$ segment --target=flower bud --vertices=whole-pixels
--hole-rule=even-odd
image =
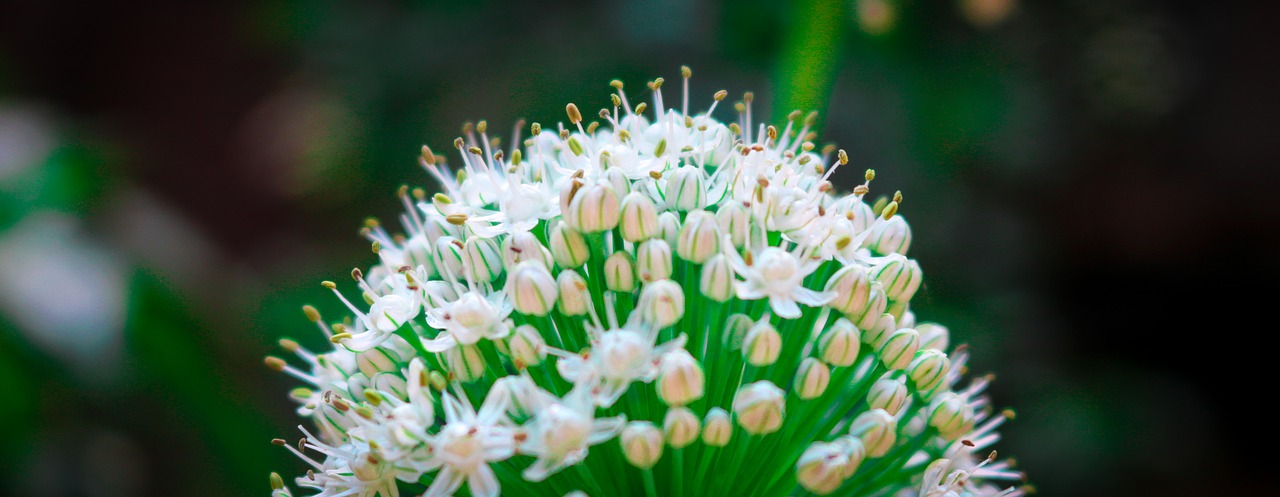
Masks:
[[[565,214],[565,221],[582,233],[597,233],[613,229],[618,225],[620,217],[620,202],[617,194],[612,187],[605,183],[596,183],[579,188],[569,205],[569,209]]]
[[[706,445],[714,447],[723,447],[727,445],[730,440],[732,433],[732,427],[729,415],[724,409],[717,407],[713,407],[708,412],[703,423],[702,440]]]
[[[604,270],[605,281],[607,289],[616,292],[628,293],[634,291],[636,287],[635,265],[629,253],[625,251],[617,251],[606,259]]]
[[[971,429],[974,418],[974,411],[961,396],[953,392],[945,392],[937,396],[931,403],[928,409],[928,424],[939,431],[940,435],[946,440],[954,440]]]
[[[669,243],[659,238],[654,238],[643,242],[638,245],[636,250],[637,258],[637,271],[641,280],[647,283],[670,278],[672,271],[672,254]]]
[[[949,345],[949,332],[948,328],[942,325],[934,323],[922,323],[914,327],[919,332],[921,339],[920,348],[937,350],[945,352]]]
[[[832,443],[838,447],[845,454],[846,458],[843,469],[844,473],[846,479],[852,476],[856,471],[864,459],[866,454],[866,450],[862,442],[858,437],[850,435],[843,435],[835,439]]]
[[[908,393],[907,385],[901,380],[892,378],[891,373],[887,373],[872,385],[867,395],[867,404],[874,409],[881,409],[892,415],[896,415],[905,403]]]
[[[537,316],[546,316],[555,305],[558,297],[558,284],[545,265],[535,261],[528,261],[519,264],[508,276],[506,284],[506,292],[511,297],[515,309],[522,314]]]
[[[713,256],[719,253],[719,229],[715,219],[710,213],[702,210],[688,212],[684,225],[680,231],[676,248],[677,255],[682,259],[699,264],[705,262]]]
[[[923,274],[917,262],[898,255],[888,256],[888,261],[881,264],[872,269],[871,276],[883,285],[888,300],[895,302],[908,302],[919,288],[923,279]]]
[[[795,391],[798,397],[803,400],[810,400],[821,396],[827,388],[830,381],[830,370],[828,366],[817,359],[810,357],[804,359],[797,370],[794,384]]]
[[[901,310],[897,310],[894,315],[897,320],[899,328],[916,328],[918,332],[919,330],[916,325],[916,316],[909,308],[909,304],[903,303]],[[893,312],[892,305],[891,308],[888,312]]]
[[[840,269],[829,279],[825,287],[826,292],[836,292],[836,297],[827,305],[832,308],[855,320],[862,316],[870,304],[872,286],[870,277],[865,268],[857,264],[851,264]]]
[[[450,372],[459,382],[470,382],[482,378],[485,372],[485,361],[479,348],[475,345],[460,345],[450,348],[446,353],[446,363]]]
[[[753,366],[760,367],[771,365],[777,360],[780,354],[782,343],[781,334],[765,319],[753,325],[747,333],[743,343],[743,354],[747,362]]]
[[[687,446],[697,439],[700,431],[700,420],[693,411],[686,407],[676,407],[668,410],[664,418],[663,427],[667,442],[673,447],[679,449]]]
[[[401,357],[395,352],[382,345],[356,355],[356,363],[357,367],[365,376],[370,378],[379,373],[384,372],[398,372],[403,366]]]
[[[502,243],[502,250],[503,264],[507,270],[514,268],[518,263],[526,261],[540,261],[550,269],[555,262],[550,251],[532,233],[525,231],[519,231],[505,238]]]
[[[464,265],[463,261],[464,245],[460,240],[449,236],[442,236],[436,240],[433,262],[440,274],[448,279],[455,279],[460,280],[466,276],[463,272]]]
[[[669,246],[676,246],[678,241],[679,235],[681,231],[681,225],[679,220],[675,213],[667,211],[659,214],[659,237],[666,241]]]
[[[849,434],[860,438],[867,453],[870,457],[882,457],[896,444],[896,419],[883,409],[872,409],[861,414],[854,419],[850,426]]]
[[[620,435],[620,440],[625,457],[632,465],[642,469],[651,468],[661,457],[664,443],[663,432],[651,423],[647,421],[633,421],[626,424]]]
[[[832,493],[845,481],[848,456],[835,443],[815,442],[804,451],[797,462],[796,471],[796,478],[801,487],[814,494],[825,495]]]
[[[364,390],[372,388],[371,382],[368,376],[361,372],[357,372],[348,377],[346,381],[346,394],[351,398],[364,398]]]
[[[734,247],[740,249],[745,246],[750,230],[750,218],[749,211],[739,202],[730,200],[721,205],[715,215],[719,229],[722,235],[729,235]]]
[[[638,308],[641,318],[646,322],[655,324],[658,328],[664,328],[678,322],[683,315],[685,307],[684,293],[681,286],[670,280],[661,280],[646,284],[641,291],[638,303]]]
[[[734,295],[734,279],[733,272],[727,257],[723,254],[717,254],[704,263],[701,270],[700,292],[712,301],[723,303],[729,301]]]
[[[531,325],[526,324],[516,328],[508,343],[508,352],[513,361],[520,367],[526,367],[540,364],[547,354],[545,342],[538,330]]]
[[[819,337],[819,353],[822,360],[829,364],[839,367],[845,367],[853,365],[857,360],[860,348],[860,332],[847,318],[839,318],[831,327]]]
[[[875,350],[881,348],[888,339],[891,333],[899,328],[895,318],[889,314],[881,314],[877,320],[871,320],[871,326],[861,328],[862,332],[862,342],[869,345]]]
[[[588,296],[586,292],[587,284],[584,278],[574,270],[562,270],[557,278],[557,284],[559,291],[559,297],[557,301],[557,309],[566,316],[580,316],[588,313]]]
[[[887,309],[888,305],[888,300],[883,285],[876,281],[872,281],[868,299],[868,303],[860,316],[854,322],[860,330],[867,330],[873,327],[881,318]]]
[[[903,328],[892,333],[881,347],[877,351],[883,364],[890,370],[900,370],[907,367],[918,349],[920,340],[918,332],[910,328]]]
[[[668,206],[680,211],[690,211],[703,208],[707,205],[707,193],[704,184],[704,173],[701,168],[685,165],[670,174],[670,178],[666,185],[665,196]]]
[[[436,271],[432,255],[432,244],[425,235],[419,234],[411,237],[404,243],[404,264],[408,265],[414,268],[420,267],[424,269],[427,277],[436,276]]]
[[[629,242],[637,243],[651,238],[658,235],[659,231],[658,215],[655,204],[649,197],[638,192],[633,192],[624,197],[621,204],[621,219],[619,227],[623,239]]]
[[[552,229],[549,236],[551,252],[556,263],[565,268],[576,268],[581,266],[590,258],[590,252],[586,241],[582,234],[572,228],[564,221],[560,221]]]
[[[898,254],[905,255],[912,240],[911,230],[904,218],[896,215],[886,221],[873,225],[871,233],[863,244],[874,252],[880,255]]]
[[[475,282],[492,282],[503,272],[503,262],[502,253],[494,239],[482,238],[473,236],[468,238],[464,245],[465,253],[470,274],[469,275]]]
[[[404,376],[398,372],[385,372],[374,375],[369,384],[377,391],[388,393],[402,400],[407,400],[408,386]]]
[[[775,432],[781,427],[785,414],[785,403],[784,392],[778,387],[768,380],[762,380],[743,387],[736,393],[732,405],[738,423],[744,430],[753,435],[765,435]]]
[[[631,181],[623,170],[619,168],[608,168],[604,174],[605,180],[612,188],[619,198],[624,198],[632,192],[631,185]]]
[[[945,353],[932,349],[923,349],[915,353],[914,357],[907,367],[908,376],[912,380],[919,391],[928,391],[933,389],[944,380],[950,368],[950,361]]]
[[[663,402],[671,406],[682,406],[699,399],[703,397],[705,385],[704,373],[699,363],[684,349],[676,349],[664,355],[659,365],[659,374],[657,387],[658,395]]]

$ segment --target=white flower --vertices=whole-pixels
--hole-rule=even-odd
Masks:
[[[463,294],[456,300],[427,312],[427,323],[434,328],[445,331],[440,336],[423,342],[427,349],[433,352],[442,352],[459,345],[474,345],[482,339],[497,340],[509,336],[511,325],[505,321],[512,309],[506,294],[497,292],[487,294],[474,290]]]
[[[487,397],[478,412],[467,402],[446,394],[442,395],[445,418],[445,425],[433,440],[433,456],[428,464],[440,468],[423,497],[441,497],[454,494],[465,481],[471,495],[478,497],[497,497],[500,493],[498,481],[490,463],[507,459],[515,453],[515,442],[514,431],[505,418],[510,398],[505,389],[493,389]]]
[[[809,306],[822,306],[835,297],[835,292],[816,292],[803,286],[804,278],[818,269],[819,261],[808,260],[802,263],[794,254],[776,247],[768,247],[760,251],[758,256],[753,257],[753,263],[749,264],[732,247],[731,241],[726,237],[723,247],[734,271],[746,280],[736,283],[736,295],[743,300],[753,300],[767,298],[772,309],[780,318],[799,318],[802,312],[796,303],[802,303]]]
[[[536,413],[523,427],[525,437],[518,447],[520,452],[538,458],[534,463],[523,471],[522,476],[529,481],[540,481],[568,466],[576,464],[586,458],[589,447],[603,442],[616,436],[625,422],[625,417],[595,418],[596,407],[587,389],[579,387],[574,389],[561,399],[539,389],[531,398],[532,402],[524,408]]]
[[[656,377],[658,370],[657,365],[663,354],[683,346],[686,339],[684,335],[655,347],[656,334],[639,332],[626,328],[617,328],[605,331],[588,327],[593,336],[591,349],[582,355],[562,353],[556,367],[564,378],[576,384],[589,386],[596,401],[602,407],[612,406],[634,381],[650,382]]]

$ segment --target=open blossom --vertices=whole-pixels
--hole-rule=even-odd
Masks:
[[[280,342],[302,365],[269,356],[265,363],[306,383],[290,394],[313,425],[296,444],[276,439],[310,468],[291,483],[272,473],[271,495],[349,497],[546,495],[550,496],[695,495],[880,495],[900,497],[1019,497],[1021,474],[991,450],[1012,411],[996,411],[984,394],[990,378],[964,379],[969,357],[943,325],[917,321],[913,298],[924,290],[922,265],[907,254],[913,238],[898,194],[864,202],[876,173],[867,170],[849,194],[838,194],[832,182],[850,169],[845,152],[816,146],[815,115],[794,112],[773,125],[755,120],[750,92],[733,105],[737,120],[722,123],[713,115],[729,93],[715,92],[706,111],[691,110],[686,67],[680,101],[667,105],[662,77],[648,83],[645,102],[632,101],[618,80],[603,109],[586,115],[575,103],[566,106],[566,123],[519,125],[512,143],[504,145],[482,121],[466,125],[447,156],[423,146],[420,163],[441,191],[403,188],[397,194],[405,209],[398,233],[372,219],[362,230],[378,257],[372,267],[352,271],[353,285],[324,282],[346,309],[346,315],[326,320],[310,305],[303,309],[327,341],[318,353],[290,339]]]

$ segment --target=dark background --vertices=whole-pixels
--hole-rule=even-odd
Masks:
[[[823,113],[822,139],[842,145],[858,167],[877,168],[876,191],[902,190],[927,283],[916,313],[949,324],[958,340],[973,345],[975,372],[996,371],[995,401],[1019,411],[999,449],[1017,458],[1043,496],[1260,495],[1272,487],[1274,423],[1264,406],[1273,392],[1275,322],[1260,315],[1274,305],[1277,168],[1276,30],[1273,15],[1232,2],[959,0],[743,1],[616,0],[609,2],[172,2],[112,4],[53,0],[7,2],[0,17],[0,426],[0,494],[37,496],[266,495],[268,471],[299,472],[301,464],[266,442],[298,423],[285,394],[294,382],[260,367],[281,334],[316,343],[297,307],[307,302],[337,311],[317,282],[373,261],[356,230],[365,216],[393,217],[400,207],[392,194],[400,183],[430,186],[414,160],[421,143],[445,150],[464,120],[486,119],[499,130],[520,117],[554,123],[570,100],[589,110],[607,103],[608,80],[621,77],[636,94],[656,75],[676,82],[681,64],[692,65],[695,108],[707,105],[714,90],[756,91],[758,114],[815,108]],[[849,188],[858,174],[836,175]]]

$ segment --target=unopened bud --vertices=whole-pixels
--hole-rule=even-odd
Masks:
[[[522,325],[517,327],[509,340],[508,347],[509,354],[514,361],[527,367],[540,364],[546,356],[546,347],[545,342],[538,330],[530,325]]]
[[[502,243],[502,253],[503,263],[507,270],[514,268],[517,264],[527,261],[538,261],[550,268],[555,262],[550,250],[541,243],[536,236],[527,231],[519,231],[505,238]]]
[[[829,364],[839,367],[845,367],[853,365],[857,360],[860,349],[861,340],[859,331],[847,318],[839,318],[829,329],[819,337],[819,351],[821,359]]]
[[[562,270],[557,278],[557,285],[559,289],[559,297],[557,303],[558,311],[567,316],[579,316],[586,315],[588,311],[588,297],[586,293],[587,284],[584,278],[574,270]]]
[[[659,398],[669,406],[683,406],[703,397],[705,385],[704,373],[700,364],[685,349],[676,349],[662,357],[659,367],[659,374],[657,388]]]
[[[637,258],[637,272],[641,281],[648,283],[669,278],[673,270],[672,252],[667,242],[659,238],[647,240],[639,244],[636,250]]]
[[[869,406],[874,409],[882,409],[892,415],[896,415],[905,403],[909,390],[903,381],[891,377],[892,373],[886,373],[871,386],[866,399]]]
[[[627,251],[617,251],[605,260],[604,274],[606,286],[609,291],[629,293],[635,290],[637,284],[635,263]]]
[[[785,414],[785,403],[784,392],[770,381],[763,380],[742,387],[735,395],[732,406],[738,423],[744,430],[753,435],[763,435],[775,432],[781,427]]]
[[[734,279],[733,272],[727,257],[723,254],[717,254],[704,263],[701,271],[700,290],[704,296],[716,302],[724,303],[730,300],[734,295]]]
[[[672,325],[679,321],[683,315],[685,308],[685,300],[683,291],[681,286],[670,280],[660,280],[643,286],[638,302],[638,310],[643,321],[654,324],[659,328],[664,328]]]
[[[953,392],[946,392],[937,396],[930,404],[928,411],[928,424],[939,431],[940,435],[946,440],[954,440],[971,429],[974,418],[974,411],[961,396]]]
[[[821,396],[826,390],[830,381],[830,370],[828,366],[817,359],[810,357],[804,359],[797,370],[794,385],[795,391],[798,397],[803,400],[810,400]]]
[[[866,450],[867,455],[878,458],[884,456],[896,443],[897,427],[895,418],[886,411],[881,409],[872,409],[857,416],[850,425],[849,434],[860,438]]]
[[[482,378],[485,372],[485,361],[479,347],[472,345],[460,345],[450,348],[446,354],[446,363],[450,371],[459,382],[470,382]]]
[[[719,253],[719,242],[720,234],[718,224],[712,214],[702,210],[689,212],[679,235],[677,246],[677,254],[682,259],[699,264],[704,263],[714,255]]]
[[[914,327],[919,332],[921,339],[920,349],[930,349],[942,351],[946,351],[949,345],[949,332],[948,328],[942,325],[934,323],[922,323]]]
[[[866,450],[862,442],[858,437],[850,435],[843,435],[835,439],[832,443],[839,447],[846,457],[843,470],[846,478],[852,477],[866,456]]]
[[[892,255],[887,257],[887,261],[876,266],[871,273],[872,278],[881,283],[885,289],[886,297],[892,302],[908,302],[920,287],[923,279],[923,274],[918,263],[914,260],[908,259],[900,255]]]
[[[664,444],[662,431],[648,421],[631,421],[623,428],[620,435],[620,440],[624,454],[629,463],[641,469],[651,468],[661,457]]]
[[[704,171],[700,168],[686,165],[676,169],[668,181],[665,193],[668,206],[681,211],[689,211],[704,208],[707,204],[707,194],[704,182]]]
[[[686,407],[676,407],[668,410],[664,418],[663,427],[667,442],[674,448],[680,449],[689,445],[698,438],[700,431],[700,420],[694,412]]]
[[[734,200],[721,205],[715,216],[721,233],[729,235],[735,248],[741,248],[745,246],[751,227],[749,213],[746,207]]]
[[[546,316],[554,306],[558,297],[558,286],[556,280],[545,266],[538,261],[521,262],[508,276],[506,286],[506,292],[512,299],[514,308],[522,314],[536,316]]]
[[[885,367],[891,370],[902,370],[908,366],[918,349],[920,340],[918,332],[910,328],[902,328],[892,333],[881,347],[876,351]]]
[[[945,378],[950,368],[950,361],[946,354],[940,351],[932,349],[922,349],[915,353],[914,357],[907,368],[908,375],[919,391],[930,391],[939,385]]]
[[[912,233],[910,227],[902,216],[894,216],[883,222],[875,224],[872,228],[872,232],[864,242],[863,245],[880,255],[899,254],[906,255],[912,240]]]
[[[845,474],[848,461],[847,456],[835,443],[815,442],[804,451],[797,462],[796,469],[796,481],[806,490],[817,495],[824,495],[831,494],[843,484],[846,478]]]
[[[465,243],[464,247],[471,278],[478,282],[492,282],[503,272],[503,259],[502,254],[495,240],[478,237],[469,237]]]
[[[871,293],[871,277],[862,265],[852,264],[844,267],[831,276],[825,287],[826,292],[836,292],[836,297],[830,302],[828,306],[855,320],[860,318],[870,305]]]
[[[621,217],[619,228],[624,240],[635,243],[643,241],[656,236],[659,232],[658,216],[656,206],[650,198],[638,192],[631,192],[623,198],[621,205]]]
[[[758,367],[772,365],[779,357],[782,343],[781,334],[767,321],[760,321],[751,327],[747,333],[743,343],[743,351],[744,357],[749,364]]]
[[[730,440],[732,433],[732,426],[728,412],[721,408],[717,407],[713,407],[708,412],[705,418],[702,434],[702,440],[706,445],[714,447],[723,447],[727,445]]]
[[[620,218],[620,201],[614,189],[606,183],[596,183],[581,188],[574,196],[570,203],[564,218],[571,226],[583,233],[596,233],[610,230],[617,226]]]
[[[552,229],[549,235],[551,252],[556,263],[565,268],[576,268],[582,266],[590,258],[590,252],[584,236],[561,220]]]
[[[866,331],[871,329],[878,324],[888,307],[888,300],[883,286],[877,281],[872,280],[871,287],[867,300],[868,304],[861,314],[855,322],[859,329],[864,331],[863,342],[872,343],[876,342],[867,342],[868,338]]]
[[[674,212],[662,212],[659,216],[659,231],[658,236],[668,243],[667,244],[673,247],[677,245],[681,227],[679,219]]]

